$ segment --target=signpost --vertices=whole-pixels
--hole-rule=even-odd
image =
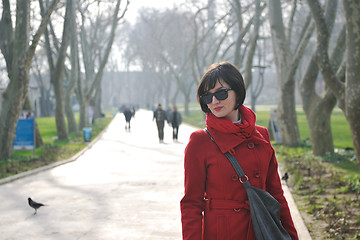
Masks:
[[[35,154],[35,136],[34,125],[35,121],[34,117],[34,113],[30,111],[23,111],[19,117],[16,129],[16,135],[15,139],[13,143],[14,150],[34,150],[34,156]]]

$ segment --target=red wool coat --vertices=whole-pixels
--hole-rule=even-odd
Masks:
[[[243,106],[240,109],[243,124],[233,124],[229,119],[219,119],[211,114],[207,114],[207,128],[219,146],[215,144],[204,130],[195,131],[191,136],[185,151],[184,165],[185,169],[185,193],[180,203],[182,219],[183,239],[190,240],[226,240],[255,239],[247,199],[246,190],[240,182],[234,169],[224,154],[227,150],[234,155],[253,186],[266,190],[281,203],[281,220],[284,227],[293,239],[298,239],[297,233],[293,224],[287,202],[284,197],[278,172],[278,166],[274,151],[270,143],[269,135],[266,128],[255,125],[255,114],[249,109]]]

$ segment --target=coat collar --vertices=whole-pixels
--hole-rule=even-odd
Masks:
[[[208,113],[206,117],[206,125],[208,130],[214,139],[216,143],[219,147],[222,153],[229,152],[233,154],[234,152],[234,148],[244,142],[251,142],[255,143],[266,142],[266,141],[258,131],[256,130],[255,125],[256,117],[254,112],[250,109],[243,105],[238,109],[241,115],[242,123],[233,123],[230,119],[222,118],[218,118],[214,115],[212,113]]]

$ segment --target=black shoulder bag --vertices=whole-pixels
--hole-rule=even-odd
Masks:
[[[237,174],[241,183],[243,184],[246,190],[248,196],[251,218],[252,223],[255,235],[257,240],[291,240],[291,238],[287,231],[284,228],[280,220],[280,210],[281,204],[273,197],[268,192],[250,185],[248,178],[243,171],[241,167],[235,157],[228,152],[226,152],[225,155],[231,163]],[[217,145],[215,141],[212,137],[207,129],[205,130],[215,144]]]

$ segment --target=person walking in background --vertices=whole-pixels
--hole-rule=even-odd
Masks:
[[[126,131],[130,132],[130,125],[131,117],[132,119],[134,113],[132,112],[134,111],[131,111],[129,106],[127,106],[124,111],[123,113],[125,117],[126,122],[125,129]]]
[[[181,114],[177,111],[177,107],[175,106],[174,106],[172,111],[169,116],[169,123],[170,125],[170,122],[173,129],[173,140],[174,142],[178,142],[178,133],[179,127],[182,122],[182,118]]]
[[[216,144],[213,141],[204,129],[198,130],[192,133],[185,150],[184,163],[184,195],[180,203],[183,239],[190,240],[207,239],[205,240],[226,239],[232,240],[239,239],[255,240],[254,230],[252,225],[247,194],[245,188],[241,183],[236,172],[224,154],[228,152],[238,160],[251,185],[267,191],[281,204],[280,216],[282,224],[293,240],[299,239],[291,217],[288,205],[284,196],[278,171],[278,165],[273,147],[271,145],[268,130],[264,127],[255,125],[256,115],[252,110],[243,105],[246,93],[245,85],[241,74],[235,66],[227,62],[222,62],[210,66],[201,79],[197,92],[197,98],[203,111],[206,115],[206,127]]]
[[[164,126],[165,120],[168,121],[167,118],[166,112],[162,109],[162,105],[160,104],[158,104],[158,106],[156,110],[154,112],[153,121],[155,118],[156,122],[158,131],[159,142],[161,143],[165,142],[163,141],[164,137]]]

